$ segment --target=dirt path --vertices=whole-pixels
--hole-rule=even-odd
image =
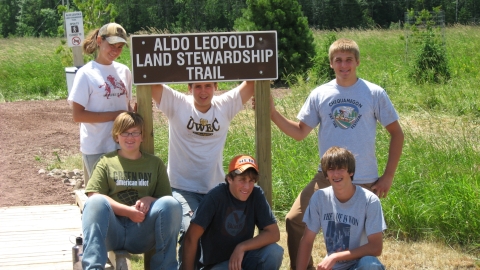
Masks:
[[[1,152],[0,159],[0,207],[9,206],[19,206],[74,203],[74,199],[70,194],[72,188],[65,186],[57,179],[38,174],[39,169],[46,167],[44,161],[56,159],[55,152],[62,159],[79,151],[79,127],[72,119],[71,111],[65,99],[55,101],[28,101],[5,103],[0,103],[0,148]]]

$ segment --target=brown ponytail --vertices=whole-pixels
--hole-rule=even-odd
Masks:
[[[97,29],[90,32],[90,33],[85,39],[83,43],[83,52],[86,54],[92,54],[95,52],[96,52],[98,46],[97,41],[97,34],[98,36],[99,29]]]

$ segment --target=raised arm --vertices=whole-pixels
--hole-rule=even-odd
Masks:
[[[163,84],[159,84],[155,85],[152,85],[151,88],[152,97],[156,104],[160,104],[163,92]]]
[[[380,256],[382,252],[383,246],[383,232],[377,232],[379,233],[372,234],[367,237],[368,243],[352,250],[348,250],[339,252],[332,253],[331,255],[327,257],[318,265],[317,269],[332,269],[336,262],[346,260],[352,260],[361,258],[367,256]]]
[[[184,243],[184,250],[182,260],[182,270],[194,270],[195,259],[197,251],[198,243],[200,238],[204,232],[204,228],[199,225],[194,223],[190,223],[190,225],[186,233]]]
[[[229,264],[229,269],[241,269],[241,266],[245,252],[251,250],[257,249],[279,241],[280,237],[279,229],[276,223],[265,227],[258,235],[250,239],[245,241],[238,244],[230,257]]]
[[[73,116],[73,120],[78,123],[99,123],[113,121],[115,120],[115,118],[121,113],[126,111],[123,110],[107,112],[97,112],[87,111],[84,106],[81,105],[75,102],[72,102]],[[130,111],[132,109],[130,105],[130,103],[128,107]]]
[[[381,198],[386,198],[393,181],[394,177],[399,161],[402,152],[404,139],[404,135],[401,127],[398,121],[395,121],[385,127],[391,136],[387,163],[383,174],[378,180],[375,185],[372,186],[372,190],[374,190],[377,196]]]
[[[241,98],[242,98],[242,104],[244,104],[253,96],[255,88],[255,82],[253,81],[244,81],[240,86],[240,90],[239,90]]]

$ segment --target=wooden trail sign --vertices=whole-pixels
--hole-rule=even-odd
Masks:
[[[233,81],[254,80],[276,80],[278,76],[277,36],[275,31],[260,31],[256,32],[235,32],[164,35],[131,35],[131,54],[133,78],[133,83],[137,85],[144,84],[169,83]]]

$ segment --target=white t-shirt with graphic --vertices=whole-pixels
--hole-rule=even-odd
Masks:
[[[355,186],[356,190],[352,198],[345,203],[341,203],[335,196],[332,187],[328,187],[317,191],[313,194],[305,213],[303,220],[310,231],[317,233],[322,229],[327,251],[327,256],[333,253],[348,250],[352,250],[368,243],[367,236],[384,231],[387,228],[384,219],[380,201],[375,194],[359,186]],[[333,268],[334,270],[347,269],[355,264],[357,260],[337,262]]]
[[[165,85],[163,89],[161,103],[156,105],[167,117],[169,121],[169,145],[167,170],[172,188],[204,194],[220,183],[224,182],[223,151],[230,122],[243,107],[242,101],[238,87],[212,99],[212,106],[205,114],[195,109],[193,96],[178,92]]]
[[[375,144],[377,121],[383,126],[387,126],[399,118],[385,90],[379,86],[359,78],[356,83],[349,87],[342,87],[333,80],[314,89],[310,94],[296,118],[313,128],[320,124],[318,138],[319,157],[321,158],[326,150],[333,146],[345,148],[352,152],[356,159],[356,170],[353,183],[358,184],[374,183],[378,178],[378,167],[375,152]]]
[[[114,61],[111,65],[103,65],[91,60],[90,62],[83,66],[77,71],[68,100],[70,105],[75,102],[85,107],[85,110],[95,112],[105,112],[123,110],[127,111],[132,94],[132,76],[130,71],[127,66]],[[106,153],[118,149],[117,145],[113,139],[111,133],[113,125],[113,121],[99,123],[80,123],[80,151],[84,154],[89,155]]]

